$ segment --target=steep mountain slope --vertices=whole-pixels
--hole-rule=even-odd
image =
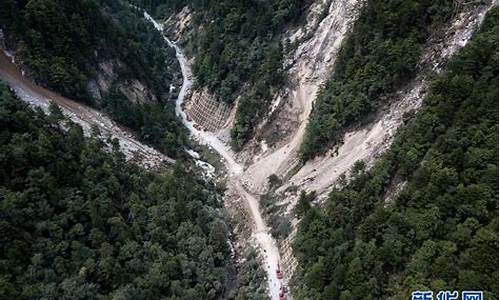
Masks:
[[[59,95],[35,84],[25,77],[11,59],[2,52],[0,55],[0,79],[4,80],[12,89],[20,99],[28,103],[34,107],[40,108],[46,112],[50,112],[50,105],[53,104],[60,106],[63,114],[82,127],[86,136],[90,136],[97,129],[98,134],[104,139],[116,139],[127,159],[131,160],[148,169],[158,169],[164,166],[164,163],[174,163],[174,160],[155,149],[140,142],[128,131],[114,122],[105,114],[89,107]]]
[[[106,252],[125,273],[115,277],[99,271],[108,261],[96,265],[76,258],[78,267],[52,269],[35,278],[26,278],[15,268],[16,258],[7,251],[0,251],[1,258],[0,291],[26,295],[41,288],[45,294],[53,281],[62,282],[57,295],[75,296],[83,287],[92,293],[114,297],[152,298],[157,296],[214,299],[278,298],[283,286],[291,285],[297,299],[404,299],[415,289],[481,289],[496,299],[498,271],[493,268],[498,247],[498,161],[498,98],[498,13],[493,0],[468,3],[460,1],[291,0],[256,1],[136,0],[129,8],[124,1],[85,0],[72,7],[57,0],[7,1],[0,14],[5,41],[24,62],[25,75],[39,75],[38,81],[78,98],[92,90],[98,105],[158,149],[178,158],[175,167],[162,175],[152,175],[126,163],[111,140],[105,147],[94,136],[85,140],[76,125],[62,122],[60,112],[49,101],[60,103],[64,112],[91,134],[92,123],[118,138],[129,158],[138,149],[145,162],[174,161],[139,143],[99,111],[85,107],[31,83],[5,56],[0,56],[0,74],[22,99],[47,109],[48,118],[11,103],[11,94],[3,88],[7,103],[5,123],[14,122],[13,128],[5,127],[0,158],[5,158],[4,189],[0,188],[0,216],[8,216],[11,227],[19,213],[3,200],[6,193],[17,204],[17,196],[41,207],[25,212],[25,202],[19,201],[20,214],[47,213],[51,222],[56,219],[52,207],[55,198],[66,203],[56,183],[46,189],[55,193],[54,199],[41,192],[41,200],[29,194],[32,175],[39,171],[77,189],[89,175],[88,145],[100,144],[93,156],[106,158],[97,167],[114,192],[101,194],[114,206],[99,213],[111,215],[102,229],[105,240],[119,251]],[[35,150],[18,146],[28,140],[42,150],[49,146],[45,134],[58,141],[75,132],[83,150],[68,148],[73,140],[66,142],[55,157],[42,153],[54,161],[39,160]],[[103,251],[90,241],[76,235],[82,227],[63,227],[63,245],[74,236],[71,255],[97,260],[90,253]],[[211,147],[210,158],[223,168],[201,179],[190,172],[199,168],[215,170],[199,156],[210,151],[189,141],[182,123],[197,143]],[[89,15],[96,15],[99,30],[113,35],[103,24],[131,30],[105,41],[101,31],[88,38]],[[153,239],[159,243],[144,257],[127,261],[129,242],[148,247]],[[59,179],[53,172],[66,152],[76,177]],[[53,238],[51,228],[47,237],[38,217],[21,229],[45,241]],[[230,239],[217,192],[224,193],[224,205],[234,225]],[[179,92],[165,72],[173,74],[180,65],[183,81]],[[32,270],[40,265],[35,251],[22,259]],[[84,231],[97,226],[93,209],[85,220]],[[150,7],[157,17],[169,20],[161,25],[139,8]],[[26,242],[43,253],[53,253],[36,239]],[[104,51],[110,41],[124,46],[114,54]],[[38,38],[44,34],[59,34],[51,45]],[[63,6],[53,21],[39,16],[50,16],[56,4]],[[162,39],[143,18],[159,31],[181,39]],[[107,54],[136,62],[109,62]],[[86,190],[78,190],[90,204],[96,201]],[[224,188],[215,189],[211,182],[214,173],[222,177],[214,179]],[[24,114],[32,115],[40,128],[30,125]],[[102,94],[105,81],[112,80],[114,87]],[[470,44],[489,9],[493,11]],[[34,164],[21,169],[22,159],[35,160]],[[25,24],[12,18],[21,9]],[[143,98],[122,88],[145,91]],[[67,50],[78,44],[81,48],[74,55]],[[138,199],[143,206],[138,212],[133,209]],[[47,30],[37,33],[35,22]],[[11,233],[5,243],[17,242]],[[50,266],[57,265],[53,256],[49,257]],[[283,278],[275,271],[279,268],[286,273]],[[71,18],[75,27],[65,28]],[[129,275],[138,270],[137,280]],[[171,65],[174,54],[179,62]],[[236,262],[236,273],[229,265]]]
[[[82,1],[38,0],[28,1],[8,0],[3,2],[0,11],[1,44],[16,57],[16,61],[22,68],[25,76],[32,78],[39,84],[65,96],[105,111],[115,120],[127,127],[132,128],[140,139],[173,156],[180,155],[185,132],[173,113],[173,109],[169,100],[176,95],[175,87],[179,69],[173,50],[165,51],[162,39],[143,18],[141,13],[131,7],[127,1]]]
[[[275,132],[271,135],[280,137],[273,143],[274,148],[260,149],[262,144],[267,144],[270,134],[257,135],[252,145],[242,154],[242,158],[249,159],[248,177],[252,187],[261,191],[265,191],[267,178],[274,173],[286,181],[297,171],[301,170],[290,184],[299,185],[314,180],[318,176],[325,179],[317,188],[324,189],[333,183],[336,178],[351,166],[356,160],[374,157],[379,150],[384,150],[379,144],[390,144],[390,136],[394,133],[394,129],[385,137],[387,128],[371,132],[372,124],[366,126],[368,132],[363,133],[362,129],[354,128],[341,137],[346,141],[335,148],[322,150],[327,153],[311,163],[301,166],[299,148],[303,149],[306,127],[316,95],[332,71],[340,45],[341,39],[336,39],[329,36],[339,32],[337,28],[332,28],[327,24],[339,24],[336,18],[342,19],[353,15],[344,9],[336,10],[331,8],[329,12],[334,12],[321,23],[312,38],[302,45],[307,52],[294,64],[300,67],[291,69],[290,78],[296,76],[301,79],[293,84],[289,94],[285,89],[284,96],[278,94],[276,108],[274,114],[269,118],[268,125],[264,128],[271,128]],[[424,53],[419,60],[420,74],[425,73],[424,68],[434,68],[433,63],[442,63],[441,59],[445,61],[450,53],[436,54],[443,48],[449,48],[448,52],[451,52],[469,39],[471,33],[482,20],[475,15],[483,15],[489,5],[479,5],[480,9],[457,16],[447,23],[444,27],[452,26],[449,23],[459,20],[447,33],[442,32],[434,41],[427,41],[423,48]],[[414,95],[407,100],[410,105],[414,98],[419,98],[417,90],[411,91],[415,82],[399,87],[408,90],[400,94]],[[393,113],[393,118],[401,117],[404,113],[399,106],[394,108],[397,112]],[[395,98],[407,96],[391,95],[386,101],[390,103],[400,103]],[[389,120],[383,124],[397,129],[398,125]],[[337,7],[348,4],[340,4],[333,2],[332,6]],[[363,149],[350,151],[363,145]],[[386,119],[388,114],[381,113]],[[423,78],[418,78],[416,82],[420,82]],[[431,56],[435,61],[428,61]],[[330,16],[338,16],[332,20]],[[307,70],[303,74],[300,70]],[[337,172],[331,173],[338,168]]]
[[[75,1],[71,3],[57,0],[21,1],[8,0],[2,6],[0,25],[6,37],[7,46],[17,52],[20,62],[29,70],[36,81],[64,95],[89,103],[98,102],[112,88],[126,92],[132,102],[150,102],[163,94],[168,95],[169,86],[172,81],[176,66],[175,57],[171,54],[161,50],[162,41],[139,15],[125,1]],[[135,86],[136,93],[128,93],[126,85]]]
[[[193,70],[198,87],[207,89],[216,99],[225,103],[232,104],[236,101],[241,104],[237,106],[235,114],[235,123],[231,130],[232,146],[236,149],[241,148],[253,134],[255,127],[266,112],[275,91],[284,84],[284,76],[283,61],[285,53],[293,50],[292,46],[282,39],[282,32],[289,26],[300,23],[303,16],[312,1],[291,0],[249,1],[236,0],[210,1],[174,1],[161,0],[157,1],[137,1],[147,7],[155,8],[159,6],[165,7],[187,6],[192,13],[190,17],[194,29],[190,37],[183,36],[183,40],[188,42],[190,54],[194,55]]]
[[[472,35],[478,28],[491,4],[479,6],[475,8],[456,15],[447,29],[435,35],[425,44],[423,53],[418,64],[418,75],[401,88],[396,94],[388,98],[389,104],[385,106],[374,116],[374,120],[363,126],[347,130],[342,139],[342,144],[329,150],[324,154],[304,164],[297,173],[292,176],[281,190],[285,190],[288,186],[296,186],[310,191],[315,190],[320,194],[328,190],[340,176],[349,170],[357,160],[362,160],[371,165],[390,146],[397,131],[412,113],[419,108],[427,90],[428,82],[436,73],[440,72],[450,57],[468,42]]]
[[[352,32],[342,47],[330,79],[326,83],[318,95],[308,124],[307,131],[301,146],[301,160],[306,160],[313,157],[329,146],[341,142],[342,129],[361,121],[371,112],[376,111],[389,97],[395,91],[414,76],[425,45],[432,34],[449,19],[455,7],[451,1],[367,1],[360,13],[360,17],[354,25]]]
[[[221,201],[213,185],[189,171],[189,164],[179,165],[161,175],[149,172],[125,161],[124,156],[115,146],[110,153],[102,141],[95,137],[85,138],[81,127],[64,119],[58,111],[48,114],[33,111],[13,95],[5,85],[0,85],[0,299],[156,299],[162,297],[180,299],[212,299],[223,296],[230,286],[231,266],[227,226],[221,210]]]
[[[274,135],[280,136],[279,141],[259,155],[254,154],[261,151],[260,146],[262,142],[250,145],[247,151],[240,156],[244,159],[250,156],[247,170],[249,185],[261,193],[266,187],[267,180],[270,175],[275,174],[282,176],[292,169],[297,161],[297,153],[307,124],[307,120],[313,104],[314,97],[319,89],[326,79],[334,64],[343,40],[348,32],[359,11],[362,2],[354,0],[352,1],[336,1],[326,2],[326,9],[328,13],[324,19],[316,20],[317,13],[313,8],[309,19],[309,31],[305,32],[301,29],[291,35],[294,40],[299,41],[303,40],[293,55],[292,65],[288,74],[291,84],[284,92],[279,94],[275,100],[275,109],[273,118],[270,118],[268,127],[276,127]],[[255,150],[256,145],[260,148]]]
[[[386,154],[368,171],[362,163],[356,164],[351,173],[351,178],[332,190],[323,209],[305,205],[294,246],[295,253],[300,265],[295,284],[297,297],[319,299],[405,299],[415,290],[483,290],[486,298],[498,299],[498,57],[498,8],[494,7],[488,15],[481,29],[469,44],[448,63],[444,73],[432,81],[421,111],[416,114],[400,132]],[[386,193],[393,182],[404,182],[398,193],[386,200]]]
[[[402,123],[406,120],[405,113],[419,108],[426,91],[429,72],[439,71],[451,55],[464,46],[482,21],[485,11],[489,9],[490,4],[480,4],[476,6],[460,7],[465,11],[455,14],[446,21],[441,20],[437,29],[424,22],[424,28],[433,28],[424,30],[425,38],[420,37],[421,48],[417,55],[419,63],[414,66],[410,60],[402,64],[402,68],[411,68],[418,71],[416,75],[406,74],[407,78],[416,77],[405,84],[399,83],[398,92],[391,95],[391,106],[376,116],[376,121],[370,123],[362,130],[354,129],[346,135],[345,144],[338,149],[338,157],[334,150],[321,158],[300,168],[298,150],[303,137],[306,121],[312,106],[312,97],[327,78],[332,69],[344,33],[348,31],[351,21],[356,18],[358,5],[354,2],[318,2],[311,7],[311,16],[307,27],[310,31],[299,29],[297,34],[290,34],[290,38],[300,42],[295,56],[290,62],[291,66],[289,78],[296,78],[289,90],[278,93],[271,109],[270,117],[262,122],[257,132],[256,141],[247,146],[246,150],[238,158],[248,163],[241,177],[246,188],[254,193],[262,193],[267,190],[268,178],[275,173],[284,185],[277,191],[285,196],[284,202],[275,204],[279,206],[298,199],[291,191],[299,188],[324,192],[334,184],[341,174],[349,170],[360,159],[366,159],[371,165],[375,160],[392,143],[392,138]],[[273,135],[279,137],[270,145],[277,148],[267,148],[266,141]],[[325,3],[327,14],[314,18]],[[361,11],[366,19],[370,10]],[[433,10],[429,13],[440,15],[440,10]],[[290,213],[289,207],[280,213]],[[232,161],[234,155],[229,154]],[[279,130],[280,125],[285,129]]]

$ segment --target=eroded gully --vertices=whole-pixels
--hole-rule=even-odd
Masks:
[[[188,121],[186,113],[182,109],[182,104],[193,83],[191,68],[187,59],[184,55],[179,46],[164,36],[165,40],[169,46],[175,49],[177,58],[180,65],[183,78],[183,83],[176,102],[176,113],[181,119],[184,125],[195,139],[202,144],[210,146],[213,149],[224,159],[226,167],[228,171],[228,188],[232,189],[244,200],[253,221],[252,232],[252,236],[256,242],[264,260],[264,268],[266,271],[268,279],[269,295],[272,299],[279,299],[280,288],[282,283],[276,276],[276,270],[280,257],[278,248],[276,242],[270,233],[260,212],[258,199],[253,195],[249,193],[242,183],[241,178],[243,172],[243,168],[234,158],[234,154],[230,148],[220,140],[213,133],[204,131],[197,130],[192,122]],[[150,15],[145,12],[143,16],[154,25],[156,29],[163,33],[163,26],[154,20]]]

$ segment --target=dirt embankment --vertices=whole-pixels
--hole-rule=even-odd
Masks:
[[[275,274],[276,266],[280,260],[279,255],[279,251],[276,242],[269,233],[269,231],[261,214],[257,197],[248,192],[242,184],[240,177],[244,168],[234,159],[235,155],[227,145],[223,142],[213,133],[198,129],[194,122],[187,116],[183,108],[183,104],[192,86],[192,72],[190,64],[178,45],[166,37],[164,37],[169,46],[175,49],[177,58],[180,64],[183,77],[183,85],[176,101],[176,113],[181,119],[183,123],[195,139],[202,144],[208,145],[217,152],[224,160],[225,165],[228,172],[227,176],[228,184],[227,182],[226,202],[228,201],[227,197],[231,195],[238,200],[234,205],[240,205],[247,208],[252,230],[251,238],[254,242],[255,246],[260,250],[264,263],[264,269],[266,270],[270,297],[274,300],[279,299],[279,292],[282,282]],[[152,22],[156,29],[163,33],[163,25],[158,23],[149,14],[144,13],[145,18]]]
[[[292,171],[297,165],[297,156],[316,94],[329,75],[343,40],[357,16],[363,0],[335,1],[319,0],[311,6],[307,25],[290,33],[288,37],[292,42],[297,41],[299,45],[286,63],[290,66],[288,74],[290,85],[278,94],[272,104],[268,118],[259,125],[259,132],[254,140],[237,157],[223,140],[224,131],[214,133],[197,130],[181,108],[184,98],[191,85],[191,75],[188,62],[175,44],[170,43],[178,52],[178,57],[182,66],[185,84],[177,103],[178,113],[183,119],[184,123],[198,140],[211,146],[225,159],[228,170],[229,187],[230,194],[240,199],[247,208],[253,227],[253,237],[260,247],[266,262],[270,289],[272,297],[276,298],[275,275],[271,267],[281,258],[275,243],[270,237],[260,211],[257,196],[266,191],[268,177],[273,174],[283,177],[292,175],[278,191],[283,194],[288,187],[293,186],[306,190],[315,190],[321,194],[327,191],[336,181],[341,174],[349,170],[356,161],[365,160],[370,166],[378,156],[390,146],[393,137],[402,123],[404,113],[419,108],[425,95],[427,84],[426,70],[439,71],[444,62],[458,49],[464,46],[480,23],[489,6],[485,4],[474,10],[456,16],[456,20],[444,34],[429,42],[421,62],[422,72],[412,81],[395,95],[391,105],[383,109],[375,120],[362,128],[345,133],[344,143],[336,153],[333,149],[324,155],[309,162],[293,174]],[[289,208],[293,207],[296,197],[289,197],[286,201]],[[268,142],[266,138],[278,135],[279,138]]]
[[[128,159],[132,160],[149,169],[159,167],[165,163],[174,163],[175,161],[152,148],[139,142],[132,134],[112,121],[108,116],[98,111],[52,92],[33,83],[30,80],[23,76],[13,61],[5,52],[0,50],[0,78],[8,84],[22,100],[34,107],[39,107],[46,111],[52,101],[57,104],[63,109],[63,113],[73,121],[81,126],[86,134],[89,135],[94,127],[98,128],[103,137],[117,138],[123,151]]]
[[[280,259],[280,254],[276,243],[271,236],[260,211],[258,195],[262,190],[254,187],[264,187],[268,176],[274,173],[278,173],[292,165],[296,158],[296,154],[302,138],[315,95],[320,86],[326,79],[332,67],[343,39],[357,15],[362,0],[336,1],[327,0],[317,2],[310,7],[306,29],[300,28],[289,34],[299,45],[287,62],[290,66],[289,77],[294,87],[283,92],[275,99],[271,113],[276,113],[274,120],[281,120],[286,128],[291,121],[298,126],[292,126],[295,130],[273,148],[259,156],[253,156],[253,151],[248,151],[238,157],[231,150],[227,143],[226,136],[227,132],[222,131],[214,133],[198,130],[188,118],[183,110],[183,102],[192,84],[191,71],[188,62],[177,45],[167,40],[170,45],[176,49],[178,57],[184,77],[184,84],[177,102],[177,114],[182,117],[184,124],[201,143],[208,144],[224,158],[228,172],[228,191],[226,195],[226,202],[230,201],[235,205],[246,207],[252,230],[252,238],[260,251],[265,263],[264,267],[268,275],[268,282],[271,299],[278,299],[280,284],[286,284],[286,279],[282,282],[276,277],[275,269]],[[241,162],[245,160],[253,164],[243,173],[244,166]],[[162,25],[155,23],[156,29],[163,30]],[[266,119],[260,128],[267,126]],[[320,19],[320,11],[326,12]],[[287,278],[291,274],[284,273]]]
[[[255,145],[260,142],[255,141],[248,146],[249,150],[241,155],[243,159],[250,161],[250,165],[244,175],[250,188],[256,192],[262,193],[266,187],[267,178],[272,174],[280,176],[288,173],[297,163],[297,154],[307,125],[307,121],[316,95],[320,87],[327,79],[332,69],[343,40],[357,17],[363,0],[350,0],[348,1],[317,1],[311,8],[306,26],[291,33],[289,39],[300,43],[289,60],[291,67],[288,74],[291,85],[276,98],[271,109],[274,116],[271,123],[266,126],[276,129],[274,134],[280,136],[280,141],[271,147],[255,156]],[[327,12],[322,19],[320,17],[323,11]],[[285,132],[279,129],[286,128]],[[263,129],[266,125],[261,125]]]
[[[289,215],[298,198],[296,193],[286,193],[290,188],[309,191],[315,191],[324,198],[330,187],[335,184],[340,175],[350,170],[356,161],[363,160],[370,166],[390,146],[397,131],[403,123],[403,116],[408,112],[418,110],[425,96],[430,73],[439,72],[448,59],[469,41],[473,33],[479,26],[492,3],[485,4],[471,10],[456,15],[453,22],[447,30],[431,38],[422,57],[418,75],[395,95],[390,105],[380,110],[374,121],[364,127],[351,130],[345,134],[343,144],[337,149],[331,149],[323,155],[307,163],[297,170],[298,162],[297,156],[314,99],[319,88],[331,70],[342,39],[356,15],[360,3],[355,1],[340,3],[336,1],[330,4],[329,14],[319,24],[309,39],[300,44],[295,54],[289,76],[294,85],[278,96],[273,107],[275,115],[268,127],[275,128],[284,127],[293,128],[285,131],[284,138],[277,142],[274,147],[264,147],[255,151],[260,145],[267,144],[256,139],[240,157],[250,162],[241,177],[251,192],[259,194],[266,191],[268,178],[272,173],[286,179],[282,187],[277,190],[283,200],[280,204],[288,206],[287,213]],[[288,274],[292,274],[295,263],[289,252],[289,238],[282,246],[282,254],[287,260]],[[295,219],[291,224],[297,224]]]
[[[474,32],[478,28],[491,4],[479,6],[475,9],[457,15],[449,28],[445,31],[432,37],[427,44],[419,66],[419,74],[395,95],[390,105],[381,109],[375,121],[361,128],[347,132],[344,137],[344,142],[337,150],[331,149],[324,155],[306,163],[279,191],[283,191],[288,187],[293,185],[305,190],[314,191],[320,194],[327,191],[336,181],[340,175],[348,171],[356,161],[363,160],[370,166],[391,144],[398,129],[403,123],[403,116],[408,112],[418,110],[425,96],[428,84],[429,75],[435,72],[440,72],[447,60],[468,42]]]

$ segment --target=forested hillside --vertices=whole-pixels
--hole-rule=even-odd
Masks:
[[[52,0],[5,0],[0,7],[0,28],[4,30],[7,46],[13,50],[18,58],[37,82],[63,95],[105,110],[116,120],[135,131],[146,142],[173,156],[177,155],[185,138],[182,126],[176,119],[170,99],[176,95],[170,93],[170,87],[179,70],[174,51],[164,45],[162,37],[142,16],[141,12],[132,8],[126,1],[102,0],[78,0],[74,1]],[[141,82],[150,93],[147,99],[141,103],[128,100],[121,87],[131,86],[133,79]],[[108,72],[113,78],[104,83],[107,88],[102,91],[102,99],[98,99],[93,95],[89,86],[90,81],[99,82],[99,74]],[[101,70],[100,63],[108,63],[107,71]]]
[[[196,0],[185,1],[179,0],[143,0],[136,3],[152,10],[158,9],[160,14],[168,7],[174,7],[178,11],[183,5],[189,5],[193,11],[195,24],[199,29],[191,39],[194,46],[193,52],[195,57],[194,72],[198,85],[202,87],[206,87],[222,101],[232,104],[240,94],[241,98],[236,117],[236,123],[231,132],[233,146],[240,148],[247,140],[253,131],[254,125],[263,117],[272,95],[272,90],[281,86],[284,82],[283,57],[286,46],[281,44],[281,33],[287,26],[298,23],[311,1],[295,0],[271,0],[267,1],[223,0],[200,1]]]
[[[297,299],[407,299],[413,290],[482,290],[485,294],[484,299],[498,299],[498,62],[498,7],[494,7],[485,20],[480,31],[448,64],[445,72],[434,80],[423,107],[404,127],[387,153],[368,171],[361,161],[354,166],[351,177],[330,193],[324,209],[301,203],[298,211],[302,217],[293,247],[299,266],[294,285]],[[386,200],[387,194],[399,183],[402,190]]]
[[[272,96],[272,89],[280,86],[284,83],[283,65],[283,46],[280,41],[280,33],[286,25],[298,20],[309,1],[295,0],[247,1],[231,1],[209,1],[202,10],[203,14],[199,18],[204,26],[204,30],[200,35],[195,50],[197,54],[194,69],[195,74],[200,85],[206,86],[223,101],[232,102],[236,99],[235,91],[242,91],[234,126],[231,132],[232,143],[237,149],[244,144],[253,131],[253,127],[264,115]]]
[[[2,84],[0,88],[0,299],[157,299],[161,297],[172,299],[213,299],[223,294],[228,284],[229,250],[227,239],[227,229],[220,210],[222,204],[212,185],[188,172],[180,165],[162,175],[155,175],[126,162],[116,147],[111,153],[105,149],[104,143],[95,137],[84,138],[81,127],[63,118],[57,107],[51,107],[50,116],[30,109],[18,99]]]
[[[386,103],[388,96],[404,83],[414,76],[424,45],[430,35],[442,24],[449,19],[455,7],[453,1],[441,0],[435,1],[403,0],[401,1],[367,1],[342,48],[336,60],[334,71],[315,101],[301,149],[301,159],[305,161],[319,154],[328,147],[342,142],[344,128],[358,123]]]
[[[218,299],[253,300],[286,298],[320,300],[409,299],[413,290],[482,290],[486,299],[498,299],[498,231],[499,79],[498,6],[490,10],[479,30],[469,39],[470,30],[480,23],[487,7],[482,1],[422,0],[376,0],[343,2],[311,0],[0,0],[0,50],[12,53],[18,68],[1,56],[0,74],[11,86],[0,83],[0,299]],[[208,132],[195,113],[213,116],[213,97],[231,106],[239,100],[231,135]],[[183,21],[192,20],[186,32],[174,32],[182,41],[171,50],[162,36],[143,16],[143,7],[160,22],[182,10]],[[428,65],[420,66],[425,49],[460,49],[436,75]],[[128,160],[120,150],[120,142],[130,155],[129,145],[140,145],[141,155],[150,161],[172,162],[150,172]],[[255,130],[276,93],[287,97],[260,133]],[[408,103],[419,97],[416,111],[390,100],[416,81]],[[307,161],[342,143],[345,131],[354,129],[337,154]],[[91,110],[46,90],[49,89],[97,109]],[[214,115],[229,115],[232,122],[234,114],[222,104]],[[289,70],[284,69],[284,56],[295,54]],[[283,37],[284,32],[295,32],[292,46]],[[244,147],[253,134],[264,139],[260,141]],[[366,130],[368,121],[381,115],[380,121]],[[66,114],[56,105],[47,105],[52,99],[61,102]],[[120,139],[112,139],[98,132],[99,128]],[[177,118],[174,105],[176,97],[181,111]],[[34,109],[20,99],[48,110]],[[104,111],[120,124],[111,124]],[[466,17],[454,15],[468,9]],[[312,102],[310,121],[305,119]],[[141,142],[167,154],[161,155]]]

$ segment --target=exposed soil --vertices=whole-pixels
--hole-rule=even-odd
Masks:
[[[403,123],[405,113],[418,110],[427,90],[429,72],[439,72],[450,56],[466,44],[480,24],[491,3],[460,14],[455,16],[455,20],[447,30],[431,38],[422,59],[418,76],[394,95],[390,105],[384,108],[362,127],[349,130],[345,133],[343,144],[336,149],[331,149],[322,156],[308,162],[303,166],[299,166],[297,155],[317,92],[330,74],[343,39],[356,18],[363,0],[336,1],[318,0],[311,7],[311,12],[306,26],[289,33],[288,40],[299,41],[299,45],[287,62],[290,68],[288,72],[289,84],[287,88],[278,93],[271,106],[269,115],[258,127],[256,136],[245,148],[243,152],[235,156],[222,140],[227,134],[227,129],[216,133],[194,133],[214,147],[228,161],[229,169],[236,170],[237,188],[244,184],[238,193],[244,198],[251,194],[258,195],[266,192],[268,177],[273,174],[288,179],[278,192],[283,193],[292,185],[304,190],[315,190],[322,198],[341,175],[349,170],[357,160],[363,160],[370,166],[390,145],[396,132]],[[287,197],[288,211],[294,206],[297,196]],[[249,204],[251,212],[256,209]],[[320,14],[326,8],[327,14]]]
[[[422,104],[428,85],[429,75],[434,72],[439,73],[446,62],[456,51],[465,45],[472,36],[473,32],[478,28],[491,5],[482,5],[476,9],[462,13],[456,16],[452,25],[444,32],[432,38],[426,46],[426,50],[421,60],[419,75],[395,95],[389,106],[381,109],[374,121],[362,127],[348,131],[344,136],[344,143],[337,149],[330,149],[326,154],[308,162],[294,175],[287,182],[279,191],[284,191],[288,186],[293,185],[305,190],[314,190],[319,194],[327,191],[336,181],[340,175],[348,171],[356,161],[363,160],[370,166],[391,144],[396,133],[403,123],[405,113],[418,110]],[[280,171],[279,175],[285,174]]]
[[[64,114],[70,118],[74,122],[79,124],[88,136],[91,132],[93,126],[97,127],[103,137],[117,138],[123,151],[128,159],[135,161],[148,169],[160,167],[163,163],[174,163],[175,161],[152,148],[138,141],[131,132],[120,126],[113,121],[105,114],[82,104],[59,95],[33,83],[30,79],[26,78],[14,63],[13,58],[8,56],[4,51],[0,51],[0,78],[8,84],[15,92],[19,98],[34,107],[39,107],[46,112],[51,102],[58,104],[62,109]]]
[[[290,177],[277,192],[283,193],[292,185],[304,190],[314,190],[320,194],[327,192],[340,175],[348,171],[357,160],[364,160],[370,165],[389,147],[395,134],[403,122],[404,113],[419,109],[428,84],[427,70],[439,72],[449,57],[466,44],[481,22],[490,5],[483,5],[474,10],[456,16],[456,20],[444,34],[430,41],[421,62],[422,72],[411,82],[395,95],[389,106],[381,110],[372,122],[360,128],[349,130],[344,137],[344,143],[337,149],[330,149],[326,154],[308,162],[299,169],[297,155],[317,92],[330,74],[343,39],[356,18],[363,0],[334,1],[319,0],[311,6],[307,25],[288,34],[289,40],[301,42],[287,62],[289,69],[288,74],[290,85],[274,99],[268,118],[259,125],[257,137],[237,156],[224,140],[224,131],[215,133],[202,130],[199,126],[190,121],[183,109],[183,103],[192,88],[192,72],[188,61],[178,46],[165,37],[166,42],[175,49],[182,70],[183,84],[176,103],[176,112],[196,140],[213,148],[224,160],[228,175],[228,195],[239,198],[247,209],[252,229],[252,238],[264,259],[271,299],[278,299],[280,285],[287,282],[277,278],[275,270],[281,258],[278,246],[272,237],[259,209],[258,195],[266,191],[268,177],[273,174]],[[34,106],[47,110],[50,101],[56,102],[72,120],[79,123],[88,134],[95,124],[103,134],[118,138],[127,157],[137,159],[148,168],[163,162],[174,162],[169,158],[139,142],[128,132],[114,123],[104,114],[69,99],[60,96],[32,83],[29,79],[25,78],[7,55],[3,51],[0,55],[0,77],[12,87],[20,98]],[[163,32],[163,26],[154,21],[148,14],[144,16]],[[289,210],[295,203],[296,197],[288,197]],[[188,25],[190,15],[186,12],[181,17]],[[327,13],[318,17],[323,9]],[[273,136],[281,138],[268,139]]]
[[[271,299],[275,300],[279,299],[279,293],[281,285],[281,280],[276,277],[276,268],[280,260],[278,248],[276,242],[271,236],[263,218],[260,212],[258,198],[247,191],[239,177],[244,169],[234,158],[235,156],[232,150],[213,133],[201,130],[194,122],[189,120],[183,109],[183,103],[192,85],[192,72],[188,61],[180,49],[176,44],[165,37],[166,42],[176,50],[176,54],[180,64],[184,81],[176,103],[176,114],[181,117],[183,123],[189,130],[194,138],[201,143],[209,146],[215,150],[225,161],[225,165],[228,172],[227,176],[228,180],[227,186],[228,190],[227,195],[232,193],[243,200],[250,214],[252,225],[252,238],[260,251],[265,263],[264,269],[267,273],[269,292]],[[163,26],[150,17],[146,12],[145,17],[152,22],[159,31],[163,32]]]
[[[289,81],[293,83],[283,95],[278,97],[273,104],[277,111],[273,123],[280,123],[282,127],[292,129],[292,134],[283,136],[280,132],[276,133],[282,137],[280,142],[259,155],[251,157],[246,153],[242,154],[243,158],[252,160],[244,175],[253,191],[262,193],[266,188],[267,179],[272,173],[280,176],[289,172],[298,163],[297,154],[307,125],[307,121],[316,95],[320,87],[327,79],[334,65],[336,56],[343,40],[357,16],[362,0],[350,0],[348,1],[319,1],[311,7],[312,11],[317,14],[318,5],[327,5],[328,14],[318,25],[315,17],[307,17],[312,24],[304,28],[311,28],[312,32],[306,32],[301,28],[291,34],[291,40],[298,40],[308,38],[300,44],[291,57],[292,65],[289,71]],[[294,131],[294,124],[298,124]]]

